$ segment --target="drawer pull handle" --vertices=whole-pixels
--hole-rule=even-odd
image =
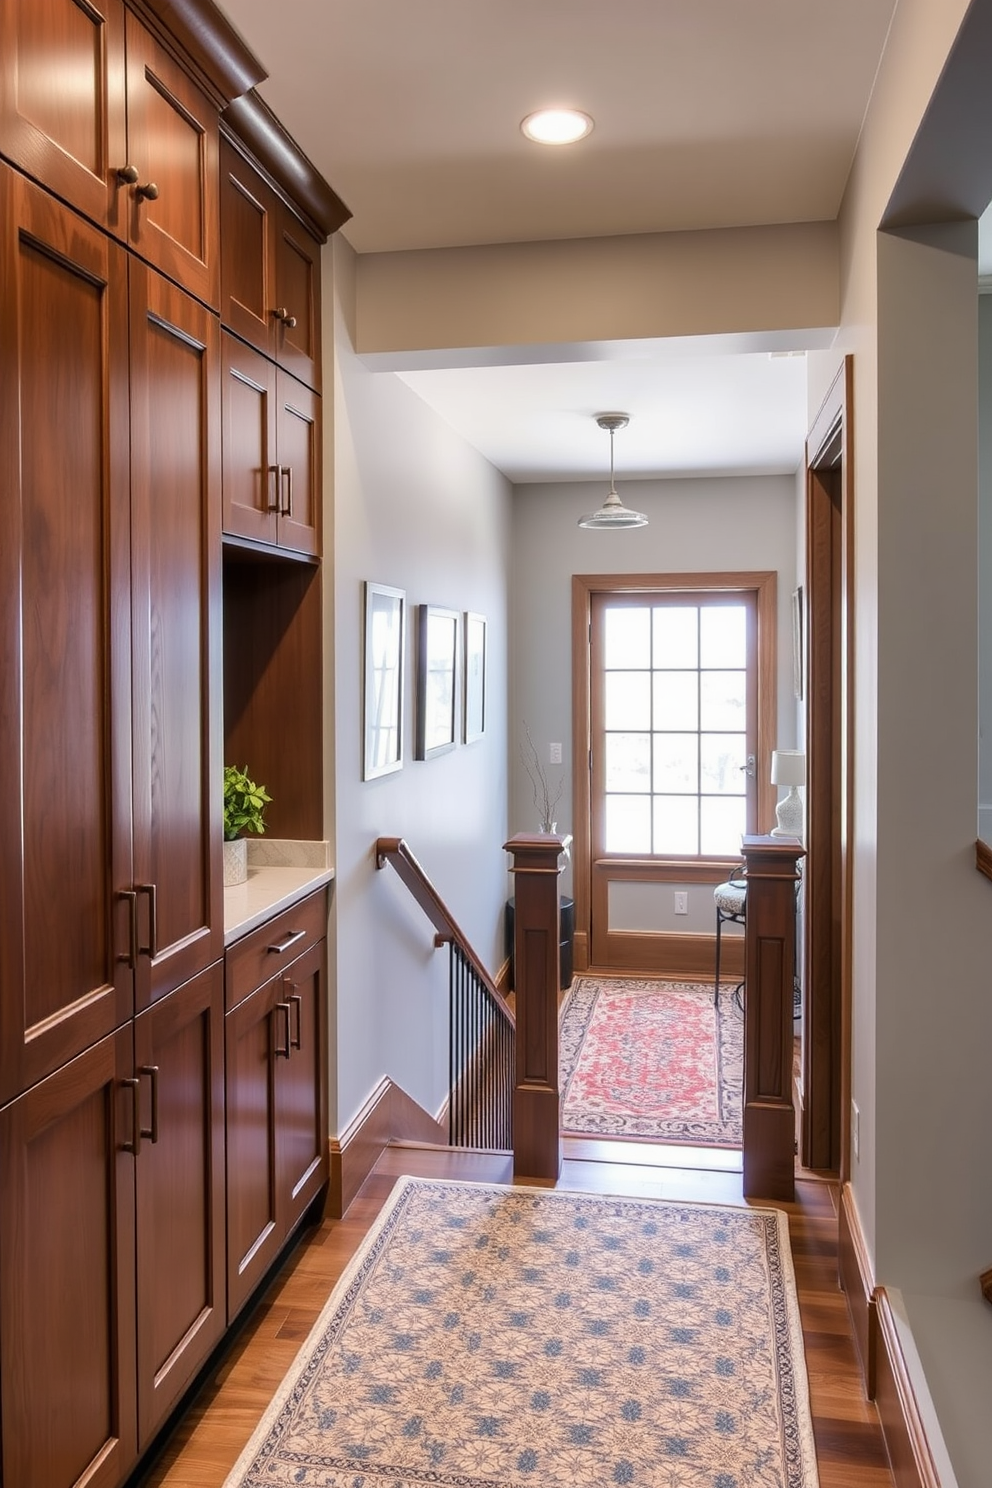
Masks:
[[[282,475],[286,483],[286,505],[280,508],[280,515],[293,518],[293,466],[282,467]]]
[[[279,463],[268,467],[269,475],[274,477],[275,499],[267,498],[266,510],[270,513],[279,513],[281,505],[281,487],[283,472],[283,467]],[[273,482],[268,482],[270,489]]]
[[[291,1050],[291,1010],[288,1002],[278,1002],[273,1009],[273,1015],[277,1022],[280,1014],[285,1014],[284,1030],[285,1038],[285,1045],[281,1046],[278,1041],[278,1025],[275,1029],[273,1041],[275,1055],[289,1059]]]
[[[134,970],[137,964],[138,950],[137,911],[137,892],[133,890],[120,891],[119,897],[128,904],[128,951],[126,955],[121,955],[118,959],[126,963],[130,970]]]
[[[295,1037],[291,1037],[291,1046],[299,1051],[302,1046],[302,997],[294,991],[287,994],[287,1000],[291,1007],[295,1009],[296,1015],[296,1032]],[[288,982],[289,987],[296,985]]]
[[[278,955],[282,955],[293,945],[305,937],[307,933],[305,929],[298,929],[300,930],[290,931],[280,942],[267,945],[267,952]]]
[[[131,1077],[123,1080],[121,1084],[131,1088],[132,1104],[132,1129],[133,1135],[131,1143],[123,1143],[124,1150],[130,1151],[136,1158],[140,1155],[142,1132],[140,1117],[140,1079]]]
[[[140,1129],[140,1136],[149,1138],[153,1145],[158,1143],[159,1131],[159,1065],[145,1065],[139,1067],[139,1076],[146,1075],[150,1078],[151,1094],[151,1127]]]
[[[148,895],[149,907],[149,945],[139,947],[139,954],[147,955],[154,961],[158,955],[157,898],[157,886],[153,883],[137,884],[137,892]]]

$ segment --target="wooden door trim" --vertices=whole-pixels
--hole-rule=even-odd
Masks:
[[[806,907],[806,1006],[814,991],[813,963],[822,960],[833,934],[832,920],[836,909],[840,910],[840,1018],[824,1017],[815,1022],[830,1025],[829,1046],[811,1051],[819,1066],[839,1064],[839,1109],[835,1118],[838,1168],[842,1183],[850,1177],[851,1026],[852,1016],[852,883],[854,716],[854,560],[853,357],[847,356],[828,390],[806,440],[806,567],[809,620],[806,630],[810,656],[807,719],[809,859]],[[824,560],[822,521],[817,472],[839,468],[839,590],[836,597],[840,607],[839,677],[835,678],[841,711],[840,812],[835,811],[829,772],[817,769],[817,740],[831,721],[821,711],[832,706],[830,693],[816,685],[813,665],[817,631],[830,620],[830,607],[817,592],[815,577]],[[817,891],[817,875],[823,872],[815,838],[818,822],[829,822],[829,832],[839,834],[840,881],[837,905],[832,891],[826,902]],[[823,1093],[810,1078],[804,1050],[803,1161],[810,1162],[812,1135],[811,1101],[822,1112]]]
[[[591,750],[591,687],[589,642],[593,595],[604,592],[626,593],[651,592],[664,588],[731,592],[750,589],[757,592],[758,634],[758,675],[777,677],[777,574],[774,570],[661,574],[577,574],[572,576],[572,726],[574,770],[573,775],[573,891],[575,903],[575,970],[586,970],[591,952],[591,876],[590,847],[591,782],[588,764]],[[768,771],[761,766],[762,746],[774,747],[777,723],[777,685],[758,690],[758,751],[757,810],[759,827],[773,818],[775,798]]]

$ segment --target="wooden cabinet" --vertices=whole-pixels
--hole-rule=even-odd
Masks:
[[[223,524],[225,533],[315,556],[319,550],[320,493],[317,485],[320,468],[319,398],[309,389],[227,332],[223,336]]]
[[[7,498],[0,508],[0,769],[7,786],[0,796],[0,1101],[11,1098],[222,955],[220,640],[216,602],[220,591],[218,327],[214,316],[137,260],[130,261],[130,315],[126,256],[118,246],[27,180],[0,164],[0,260],[8,292],[0,303],[6,395],[0,404],[0,455]]]
[[[225,1330],[227,1320],[225,1274],[223,965],[219,962],[139,1015],[134,1024],[134,1098],[141,1140],[135,1160],[137,1288],[136,1329],[138,1451],[148,1443]]]
[[[224,1276],[222,968],[218,964],[125,1027],[93,1046],[0,1111],[0,1406],[3,1422],[2,1482],[68,1488],[80,1481],[107,1488],[120,1482],[221,1335],[226,1323]]]
[[[137,913],[136,1002],[139,1009],[223,955],[221,637],[219,629],[220,561],[220,441],[219,330],[216,318],[166,280],[132,259],[130,281],[132,582],[134,863]]]
[[[320,390],[320,240],[310,232],[260,173],[228,138],[221,139],[221,316],[226,326],[310,387]]]
[[[219,304],[218,208],[218,109],[149,30],[117,0],[100,0],[82,5],[72,0],[4,0],[0,9],[0,133],[4,155],[210,305]]]
[[[227,1121],[228,1309],[234,1318],[328,1178],[326,1090],[326,942],[322,938],[243,997],[226,1015]],[[275,947],[303,927],[301,915],[290,910],[267,927]],[[237,946],[228,962],[228,1003],[238,974]],[[306,903],[326,920],[326,894],[322,891]]]

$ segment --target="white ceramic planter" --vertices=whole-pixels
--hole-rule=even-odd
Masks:
[[[242,838],[229,841],[225,840],[223,844],[224,854],[224,887],[233,886],[246,882],[247,877],[247,839]]]

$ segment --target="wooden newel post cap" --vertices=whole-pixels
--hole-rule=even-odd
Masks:
[[[552,872],[557,876],[563,867],[561,856],[567,839],[560,834],[516,834],[504,844],[504,849],[514,857],[510,872]]]

